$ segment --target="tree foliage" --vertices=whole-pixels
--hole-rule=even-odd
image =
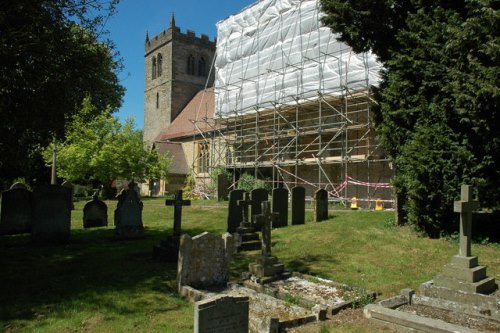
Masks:
[[[90,97],[83,100],[81,111],[74,116],[68,126],[65,137],[65,141],[56,144],[57,156],[57,172],[58,176],[74,182],[101,182],[108,190],[114,179],[143,180],[149,178],[155,179],[166,178],[171,159],[165,156],[158,154],[156,150],[146,150],[143,145],[142,136],[142,131],[134,129],[134,121],[129,119],[123,125],[114,117],[109,115],[109,112],[96,112],[96,106],[92,105]],[[52,165],[52,144],[45,151],[44,155],[47,165]],[[89,115],[99,114],[89,121]]]
[[[492,207],[500,203],[500,153],[500,124],[498,120],[499,94],[499,0],[430,1],[422,0],[395,1],[391,0],[372,1],[322,0],[323,9],[327,15],[323,21],[339,34],[339,40],[346,42],[356,51],[373,51],[384,65],[383,81],[376,91],[376,98],[379,104],[375,111],[376,129],[382,144],[393,159],[397,172],[395,183],[397,192],[406,196],[404,206],[408,221],[432,236],[438,236],[440,232],[453,227],[456,218],[452,211],[453,201],[459,197],[460,183],[471,183],[479,187],[479,198],[483,206]]]
[[[66,120],[77,111],[85,96],[90,96],[97,107],[95,112],[113,112],[120,106],[124,88],[120,85],[117,74],[121,66],[110,42],[105,40],[101,34],[106,17],[113,13],[117,0],[107,1],[67,0],[19,0],[17,1],[2,1],[0,5],[0,120],[0,178],[12,179],[18,176],[35,177],[41,162],[40,151],[55,137],[62,138],[65,131]]]

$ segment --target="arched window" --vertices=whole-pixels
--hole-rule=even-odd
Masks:
[[[158,110],[159,106],[159,94],[157,91],[156,98],[156,107]]]
[[[199,143],[198,146],[198,159],[197,168],[199,173],[208,173],[209,171],[210,160],[209,149],[209,144],[207,143]]]
[[[187,73],[191,75],[194,75],[195,73],[195,63],[194,56],[190,54],[187,59]]]
[[[153,57],[152,60],[152,79],[155,79],[156,78],[157,68],[157,62],[156,57]]]
[[[205,76],[206,74],[206,66],[205,59],[202,57],[201,57],[198,62],[198,76]]]
[[[162,74],[162,55],[160,52],[157,57],[157,75],[159,78]]]

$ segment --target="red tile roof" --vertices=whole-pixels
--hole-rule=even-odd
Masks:
[[[198,92],[168,127],[161,131],[159,135],[156,137],[156,141],[163,141],[190,136],[210,131],[213,129],[214,123],[213,119],[215,107],[214,91],[213,87]]]
[[[181,143],[177,142],[155,142],[155,147],[160,154],[164,154],[168,151],[172,157],[172,163],[169,169],[169,174],[175,174],[186,175],[190,173],[190,169],[186,160],[183,148]]]

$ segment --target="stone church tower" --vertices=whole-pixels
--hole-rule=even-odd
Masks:
[[[214,75],[209,71],[215,54],[215,41],[210,41],[207,35],[202,34],[201,37],[196,37],[194,32],[189,30],[185,34],[180,32],[180,28],[176,27],[174,16],[172,15],[169,28],[151,39],[146,34],[145,47],[145,85],[144,108],[144,135],[143,139],[146,144],[152,145],[157,135],[173,121],[195,94],[206,86],[212,87]]]

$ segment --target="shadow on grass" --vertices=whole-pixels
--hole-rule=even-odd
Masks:
[[[312,264],[315,263],[320,262],[323,260],[327,260],[331,263],[335,264],[337,260],[330,257],[314,255],[304,255],[306,256],[299,257],[287,262],[285,267],[290,271],[296,272],[304,274],[309,274],[313,275]]]
[[[70,242],[64,245],[36,245],[31,243],[30,235],[0,236],[0,265],[2,274],[0,274],[0,326],[14,320],[35,320],[43,316],[62,316],[64,312],[76,307],[92,311],[100,311],[104,309],[108,312],[118,314],[132,313],[141,307],[138,295],[146,294],[150,297],[161,296],[166,293],[171,295],[176,293],[176,281],[177,263],[166,263],[153,258],[153,246],[157,244],[169,234],[169,230],[146,229],[144,238],[125,241],[114,240],[114,227],[72,230]],[[180,305],[159,303],[162,311],[175,310]],[[204,232],[198,229],[183,230],[193,236]]]

